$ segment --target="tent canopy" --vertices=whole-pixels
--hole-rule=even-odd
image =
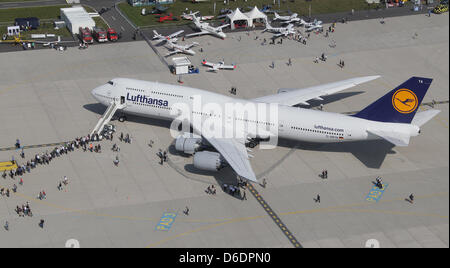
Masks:
[[[227,16],[230,20],[231,21],[245,20],[248,21],[249,19],[249,17],[248,17],[241,12],[237,7],[236,10],[232,12],[233,13],[227,15]]]
[[[257,19],[267,19],[267,15],[262,12],[255,6],[252,10],[244,14],[252,20]]]
[[[246,21],[248,27],[252,25],[252,21],[249,17],[245,15],[237,8],[236,9],[233,13],[227,15],[227,17],[229,20],[231,25],[231,29],[235,29],[234,21]]]

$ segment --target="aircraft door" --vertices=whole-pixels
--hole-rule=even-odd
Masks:
[[[121,96],[120,99],[120,104],[125,104],[125,96]]]

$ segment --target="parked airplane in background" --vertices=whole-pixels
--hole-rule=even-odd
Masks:
[[[287,36],[287,35],[296,33],[295,29],[294,31],[294,26],[291,24],[290,24],[285,27],[273,27],[268,23],[270,22],[266,21],[266,28],[261,32],[269,32],[274,33],[274,38],[282,36]]]
[[[39,43],[43,45],[43,46],[47,46],[58,45],[64,43],[73,43],[76,41],[61,41],[61,36],[57,36],[57,40],[51,41],[35,41],[35,43]]]
[[[94,98],[108,107],[96,128],[113,115],[118,108],[125,113],[148,117],[170,120],[180,120],[180,113],[187,121],[195,134],[184,133],[176,137],[175,149],[193,155],[193,164],[197,169],[216,171],[228,164],[240,177],[253,181],[258,181],[249,161],[249,150],[246,146],[253,147],[260,141],[276,137],[300,141],[324,143],[383,139],[397,146],[408,146],[411,137],[420,135],[420,127],[441,111],[429,110],[416,113],[433,79],[418,77],[412,77],[373,103],[354,115],[348,115],[301,108],[292,106],[302,103],[344,90],[375,79],[380,76],[367,76],[301,89],[283,89],[280,93],[248,100],[223,95],[204,90],[160,83],[121,78],[116,78],[92,91]],[[248,112],[240,113],[242,106],[257,107],[262,106],[269,112],[271,107],[276,107],[276,117],[258,118]],[[218,131],[212,133],[203,125],[208,122]],[[221,113],[232,106],[232,113]],[[180,104],[188,108],[182,112]],[[210,150],[203,150],[209,145]],[[219,110],[211,110],[211,106]],[[243,128],[235,128],[240,124]],[[227,133],[234,134],[227,137]]]
[[[166,44],[165,45],[171,52],[168,53],[164,56],[170,56],[177,53],[182,53],[191,55],[195,55],[195,53],[191,48],[199,44],[196,42],[191,43],[193,44],[185,45],[181,45],[175,44],[170,40],[166,40]]]
[[[196,13],[192,13],[188,14],[193,17],[193,21],[196,27],[201,32],[198,32],[186,35],[186,37],[198,36],[199,35],[210,34],[220,38],[224,39],[226,38],[226,34],[222,31],[223,29],[224,28],[229,26],[231,24],[227,24],[216,27],[210,26],[209,23],[203,22],[201,22],[199,18],[194,15],[198,13],[199,12],[194,12]]]
[[[173,43],[176,43],[178,39],[176,37],[185,31],[183,30],[181,30],[171,34],[167,36],[164,36],[160,34],[155,30],[153,30],[154,36],[153,35],[153,40],[158,40],[157,44],[159,44],[168,40],[169,40]]]
[[[44,46],[50,46],[51,44],[56,45],[62,43],[72,43],[75,41],[61,41],[61,37],[59,36],[58,35],[57,40],[50,41],[34,40],[22,39],[22,36],[19,34],[18,36],[14,36],[14,39],[10,40],[0,40],[0,43],[7,43],[17,45],[21,45],[29,43],[41,44]]]
[[[192,13],[188,14],[184,13],[180,16],[184,19],[189,20],[193,20]],[[202,16],[198,18],[202,21],[206,20],[210,20],[214,18],[214,16],[213,15],[210,15],[206,16]]]
[[[302,19],[300,23],[305,27],[307,32],[308,32],[321,29],[323,28],[322,21],[318,21],[316,18],[314,21],[309,23],[303,20]]]
[[[283,24],[287,24],[300,22],[301,20],[302,19],[298,18],[298,14],[296,13],[291,14],[293,15],[287,16],[278,16],[280,15],[276,12],[274,12],[274,17],[273,21],[280,20],[278,21],[282,21]]]
[[[205,60],[203,60],[202,63],[204,66],[211,67],[207,70],[211,71],[215,71],[214,72],[220,69],[224,69],[233,70],[236,68],[236,65],[225,65],[224,61],[219,61],[221,62],[215,63],[209,62]]]

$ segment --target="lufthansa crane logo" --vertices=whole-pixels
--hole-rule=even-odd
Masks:
[[[393,94],[392,101],[393,107],[399,112],[405,114],[411,113],[411,112],[415,111],[418,105],[418,99],[414,92],[408,89],[403,88],[398,90]]]

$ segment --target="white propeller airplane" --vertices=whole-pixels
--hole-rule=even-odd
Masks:
[[[323,28],[322,21],[318,21],[316,18],[314,21],[309,23],[302,20],[301,19],[301,24],[305,27],[307,32],[312,32],[310,31],[318,30]]]
[[[200,35],[209,34],[213,35],[222,39],[226,39],[226,35],[223,31],[223,28],[227,27],[231,24],[227,24],[216,27],[210,26],[209,23],[203,22],[201,22],[199,18],[194,15],[198,13],[199,12],[196,12],[194,13],[187,14],[193,17],[193,21],[196,27],[201,32],[198,32],[186,35],[186,37],[198,36]]]
[[[167,36],[164,36],[160,34],[155,30],[153,30],[154,36],[153,35],[153,40],[158,40],[158,43],[156,44],[159,44],[168,40],[169,40],[173,43],[175,43],[179,40],[176,37],[184,32],[184,30],[181,30],[171,34]]]
[[[224,61],[219,61],[221,62],[215,63],[209,62],[205,60],[202,60],[202,63],[204,66],[211,67],[207,70],[215,72],[219,70],[220,69],[225,69],[232,70],[236,69],[236,65],[225,65]]]
[[[57,40],[51,41],[35,41],[35,43],[40,43],[44,46],[50,46],[53,45],[51,44],[56,45],[64,43],[73,43],[76,41],[63,41],[61,40],[61,36],[57,36]]]
[[[274,12],[274,16],[275,16],[273,20],[274,21],[278,20],[281,21],[282,24],[289,24],[294,23],[301,22],[301,19],[299,18],[297,13],[293,13],[292,15],[288,16],[280,16],[278,13]]]
[[[166,40],[166,44],[164,45],[172,52],[170,52],[165,55],[166,57],[169,56],[174,55],[172,54],[182,53],[190,55],[195,55],[195,53],[191,48],[195,46],[200,45],[196,42],[191,43],[193,44],[185,45],[181,45],[175,44],[171,41],[170,40]]]
[[[283,89],[280,93],[248,100],[211,92],[206,90],[134,79],[116,78],[92,90],[93,97],[108,108],[99,123],[119,109],[124,113],[173,121],[173,130],[181,122],[189,122],[184,124],[185,134],[179,134],[176,138],[175,149],[193,155],[193,166],[201,170],[216,171],[227,165],[231,167],[239,177],[256,182],[257,178],[250,164],[247,146],[254,148],[258,141],[277,138],[320,143],[345,142],[383,139],[395,146],[408,146],[411,137],[419,136],[421,126],[438,114],[439,110],[429,110],[416,113],[433,79],[418,77],[412,77],[382,97],[354,115],[349,115],[292,107],[300,103],[308,104],[307,101],[338,92],[378,78],[380,76],[367,76],[301,89]],[[247,112],[251,109],[241,107],[262,107],[264,112],[270,111],[270,115],[261,118],[259,114]],[[207,143],[215,149],[202,150]],[[189,135],[190,127],[195,132]]]
[[[294,28],[293,24],[290,24],[285,27],[272,27],[268,21],[266,21],[266,28],[261,32],[269,32],[274,33],[274,36],[272,37],[286,36],[290,34],[295,34],[296,32],[294,29]]]

